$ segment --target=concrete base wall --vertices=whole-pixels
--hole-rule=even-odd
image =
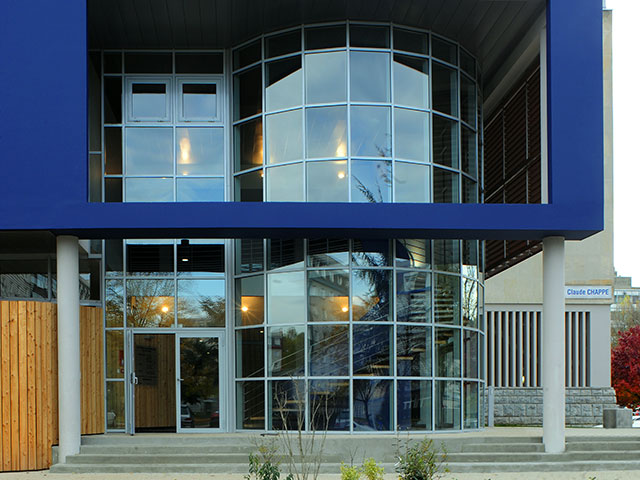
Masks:
[[[512,425],[535,426],[542,425],[543,405],[543,388],[494,388],[494,419],[495,425]],[[616,402],[615,391],[610,387],[603,387],[595,388],[586,387],[582,388],[566,388],[566,426],[586,426],[601,425],[603,421],[603,409],[608,408],[616,408]]]

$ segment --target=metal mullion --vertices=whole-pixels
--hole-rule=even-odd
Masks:
[[[266,108],[266,75],[265,44],[264,35],[262,35],[260,39],[261,55],[260,69],[261,73],[261,103],[262,135],[263,140],[262,167],[262,173],[261,178],[263,190],[263,197],[262,201],[266,203],[267,195],[266,162],[266,160],[269,154],[268,149],[268,144],[266,126],[267,117]]]
[[[351,65],[350,56],[351,51],[350,42],[350,22],[346,22],[345,28],[346,34],[346,59],[345,63],[346,69],[346,87],[347,123],[347,150],[346,154],[347,164],[347,187],[348,191],[347,194],[348,202],[351,202],[351,166],[352,162],[351,151],[352,146],[351,137],[351,80],[350,69]]]

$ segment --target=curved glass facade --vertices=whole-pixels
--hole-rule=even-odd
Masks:
[[[390,202],[474,203],[478,201],[478,95],[475,60],[454,43],[428,33],[383,25],[349,24],[312,26],[271,35],[246,44],[233,52],[233,100],[235,201]]]

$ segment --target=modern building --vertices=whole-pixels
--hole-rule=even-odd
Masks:
[[[240,1],[168,0],[162,3],[92,0],[53,4],[43,0],[9,1],[0,6],[2,46],[3,163],[7,173],[0,178],[0,298],[17,301],[1,310],[3,322],[39,311],[33,302],[57,302],[58,429],[61,460],[76,452],[87,422],[101,418],[103,431],[136,433],[152,431],[198,432],[269,431],[283,428],[324,429],[334,432],[463,431],[483,428],[485,365],[484,271],[493,267],[484,253],[485,240],[544,242],[544,359],[549,397],[545,396],[545,444],[548,452],[564,449],[564,379],[554,373],[563,365],[564,299],[564,241],[588,238],[603,229],[602,9],[599,1],[398,0],[387,2]],[[505,156],[489,155],[487,118],[503,110],[498,141]],[[103,312],[98,333],[78,321],[90,313]],[[491,262],[510,265],[522,252],[506,249]],[[506,103],[525,82],[525,102],[508,109]],[[86,375],[85,364],[98,358],[105,366]],[[104,392],[98,407],[84,405]]]

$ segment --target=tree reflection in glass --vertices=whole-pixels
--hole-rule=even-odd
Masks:
[[[127,327],[167,327],[173,325],[174,321],[174,281],[169,279],[155,280],[148,280],[127,280],[126,284],[127,292]]]

